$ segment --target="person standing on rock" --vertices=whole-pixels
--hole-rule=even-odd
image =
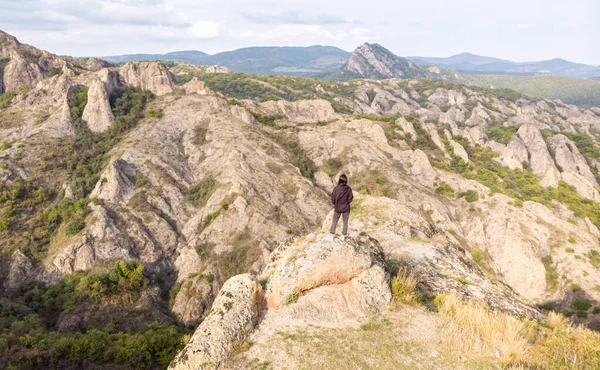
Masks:
[[[343,226],[341,240],[345,240],[348,230],[348,226],[350,210],[350,204],[353,200],[353,193],[351,187],[347,185],[348,181],[348,177],[344,174],[342,174],[339,179],[338,184],[333,190],[331,197],[331,200],[334,207],[334,214],[330,232],[329,240],[333,240],[335,233],[338,221],[341,215],[343,218]]]

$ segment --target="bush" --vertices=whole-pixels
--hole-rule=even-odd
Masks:
[[[548,285],[552,288],[556,287],[558,283],[558,280],[559,276],[555,266],[552,259],[551,255],[547,255],[542,258],[542,262],[545,268],[546,272],[546,281]]]
[[[591,309],[592,305],[589,299],[580,298],[576,298],[578,299],[575,299],[573,305],[573,309],[577,311],[587,311],[590,307]]]
[[[478,193],[472,190],[467,190],[466,192],[462,192],[458,194],[459,199],[460,198],[464,197],[467,202],[470,203],[477,201],[479,198],[479,197]]]
[[[247,231],[236,234],[233,240],[233,249],[220,255],[217,261],[217,266],[220,273],[220,276],[224,281],[235,275],[248,272],[250,268],[257,260],[261,255],[260,247],[259,249],[252,240],[250,235]]]
[[[17,95],[11,92],[6,92],[2,94],[0,94],[0,109],[3,109],[11,105],[13,98]]]
[[[440,195],[453,196],[454,194],[454,189],[448,184],[444,182],[442,182],[436,189],[436,194]]]
[[[314,175],[318,170],[318,168],[301,145],[300,144],[297,138],[289,135],[281,134],[274,134],[271,138],[284,148],[290,155],[290,162],[299,169],[302,175],[314,182]]]
[[[482,252],[480,250],[475,249],[471,253],[474,260],[478,265],[482,265],[484,260],[484,256]]]
[[[519,127],[513,126],[504,126],[499,123],[495,123],[488,126],[485,131],[486,134],[490,140],[493,140],[503,144],[508,144],[512,138],[512,137],[517,131]]]
[[[147,115],[151,117],[153,117],[159,119],[163,117],[163,112],[161,108],[153,108],[155,109],[150,109],[147,111]]]
[[[84,229],[86,225],[84,221],[79,220],[75,220],[68,224],[66,228],[65,229],[65,234],[68,236],[74,235],[79,233],[80,231]]]
[[[209,199],[218,187],[218,183],[214,179],[212,176],[207,176],[201,180],[198,184],[189,189],[186,196],[187,200],[191,202],[198,208],[203,208],[206,204]]]

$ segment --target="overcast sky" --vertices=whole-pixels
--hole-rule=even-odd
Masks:
[[[378,42],[400,56],[446,56],[466,52],[520,61],[542,60],[558,57],[578,62],[600,65],[600,0],[594,0],[479,0],[380,1],[376,0],[280,0],[276,1],[204,0],[0,0],[0,29],[15,35],[23,42],[60,54],[79,56],[96,56],[141,53],[162,53],[179,50],[199,50],[210,53],[251,46],[283,46],[333,45],[349,51],[365,42]]]

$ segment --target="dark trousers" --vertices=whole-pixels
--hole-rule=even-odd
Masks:
[[[335,234],[336,229],[338,221],[340,217],[340,215],[343,215],[343,228],[342,233],[343,235],[347,235],[348,227],[349,215],[350,211],[343,213],[344,214],[335,212],[334,213],[333,219],[330,231],[331,234]]]

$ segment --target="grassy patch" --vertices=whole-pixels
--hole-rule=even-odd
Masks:
[[[11,92],[6,92],[2,94],[0,94],[0,109],[3,109],[11,105],[13,99],[16,95],[15,93]]]
[[[420,296],[416,292],[418,282],[414,275],[408,271],[407,267],[400,266],[397,273],[391,280],[391,289],[393,300],[396,302],[412,305],[417,305],[420,300]]]
[[[199,208],[203,208],[214,192],[215,192],[219,185],[216,181],[212,176],[208,176],[203,178],[200,182],[189,189],[185,198],[192,203],[195,207]]]
[[[314,176],[318,169],[318,168],[298,141],[297,137],[282,132],[280,133],[272,134],[271,138],[275,141],[285,150],[289,153],[291,163],[300,170],[301,174],[312,181],[314,181]]]

